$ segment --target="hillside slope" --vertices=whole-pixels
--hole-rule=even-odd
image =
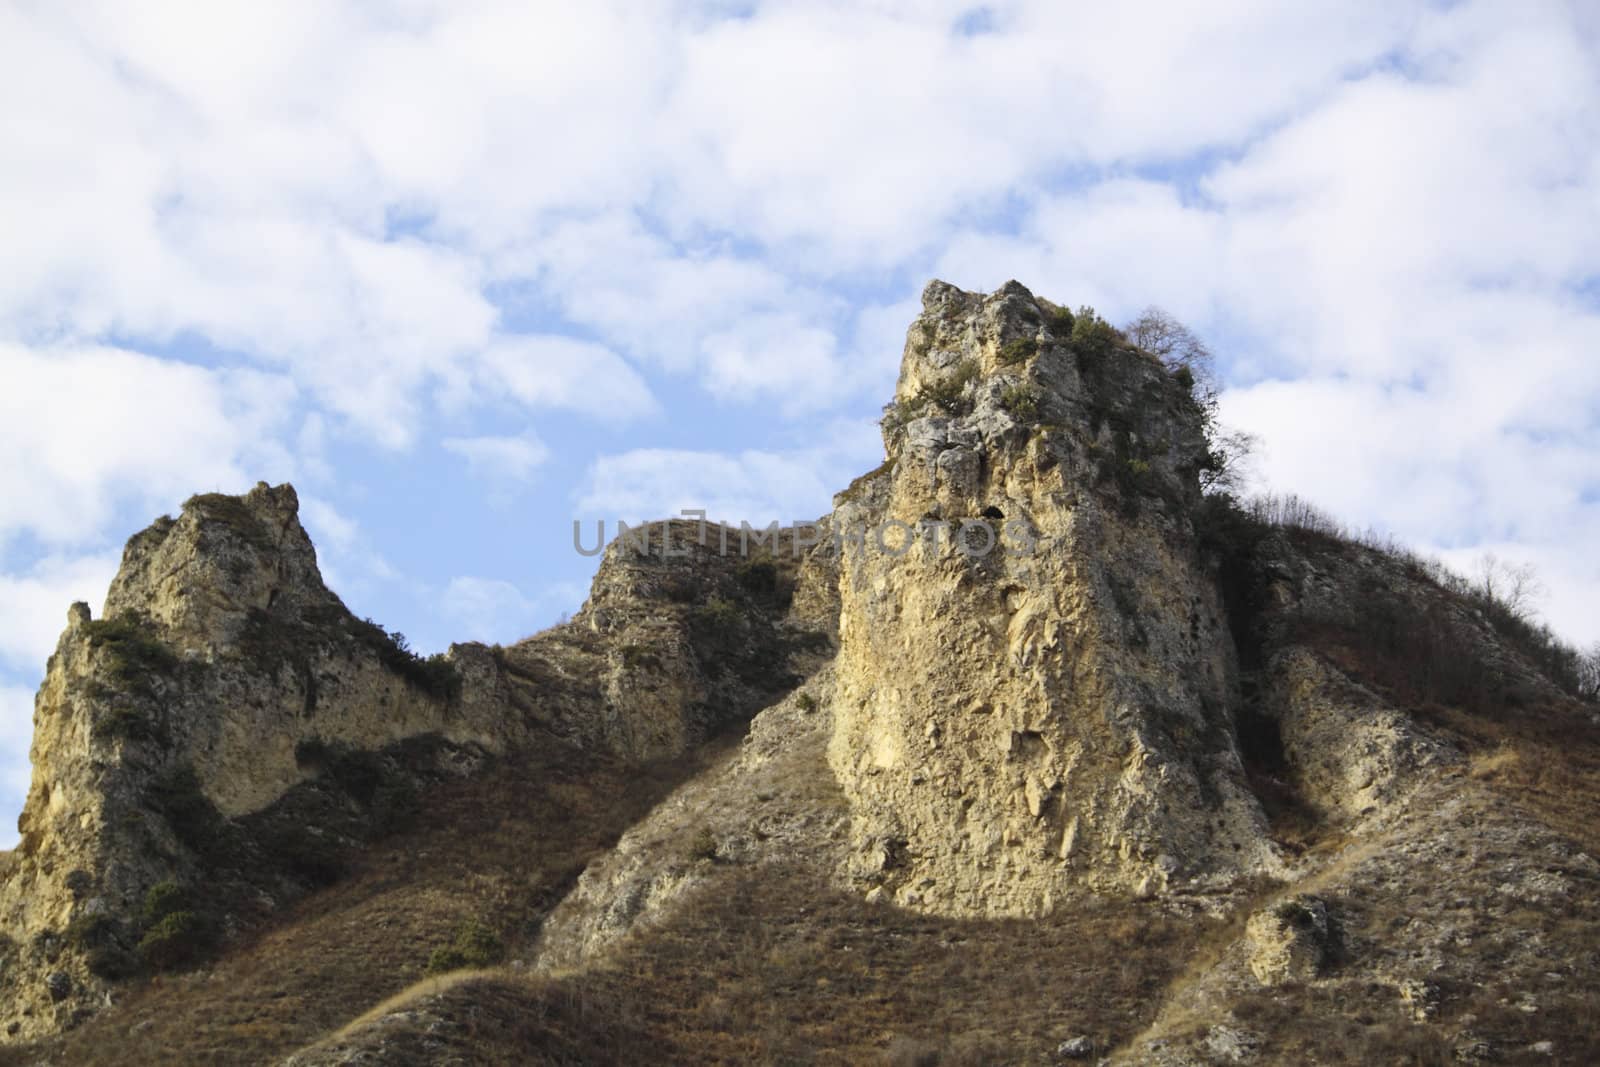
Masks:
[[[0,1063],[573,1063],[1532,1063],[1600,1061],[1593,976],[1600,964],[1600,708],[1577,697],[1564,650],[1522,619],[1427,562],[1342,536],[1332,526],[1199,494],[1199,474],[1214,460],[1191,380],[1083,311],[1075,315],[1014,283],[981,295],[933,282],[909,331],[881,466],[840,493],[831,516],[748,555],[717,525],[660,524],[653,551],[612,543],[578,617],[508,648],[463,645],[421,661],[324,589],[288,487],[196,501],[132,540],[100,623],[76,606],[40,696],[24,846],[0,864],[0,976],[9,1034]]]

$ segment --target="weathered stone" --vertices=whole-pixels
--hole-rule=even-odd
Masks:
[[[490,754],[554,738],[639,759],[677,754],[735,716],[747,716],[787,691],[795,677],[782,668],[793,647],[828,648],[830,597],[813,592],[803,620],[786,621],[795,572],[809,565],[817,583],[836,587],[827,544],[794,546],[794,530],[752,555],[697,537],[697,524],[675,524],[670,542],[641,557],[612,544],[579,618],[506,650],[468,643],[424,664],[372,623],[355,619],[322,581],[293,487],[260,485],[241,497],[204,494],[130,539],[100,622],[75,603],[36,700],[32,786],[20,820],[21,846],[0,856],[0,929],[27,946],[49,933],[50,954],[26,949],[0,972],[0,1015],[26,1039],[48,1033],[71,1013],[37,1011],[48,974],[71,977],[56,995],[89,1009],[102,1005],[106,974],[128,972],[144,894],[159,882],[205,883],[212,859],[171,816],[162,797],[177,783],[186,809],[221,827],[258,814],[320,774],[339,753],[377,753],[418,737],[437,740],[440,774],[470,774]],[[95,954],[89,944],[58,944],[60,932],[89,917],[123,923],[122,943]],[[329,841],[319,826],[305,832]]]
[[[1094,1043],[1090,1037],[1080,1035],[1066,1040],[1060,1043],[1055,1050],[1056,1056],[1061,1059],[1076,1060],[1086,1059],[1093,1055],[1095,1050]]]
[[[1047,901],[1088,886],[1160,893],[1171,886],[1275,869],[1276,860],[1232,742],[1233,660],[1214,584],[1200,563],[1186,510],[1198,498],[1194,473],[1205,446],[1198,411],[1158,361],[1127,347],[1084,359],[1051,334],[1044,309],[1018,284],[985,297],[933,283],[910,330],[886,440],[890,460],[866,489],[839,501],[833,520],[840,529],[943,521],[952,531],[936,544],[926,536],[904,555],[884,551],[872,538],[845,542],[841,564],[840,689],[830,760],[855,810],[855,837],[867,853],[889,840],[905,841],[906,864],[885,874],[871,862],[855,865],[867,878],[888,883],[900,902],[951,914],[1038,914]],[[1005,408],[1017,389],[1037,397],[1033,421],[1022,426]],[[1000,347],[1018,337],[1036,341],[1036,353],[1022,364],[1001,360]],[[991,552],[981,531],[960,527],[982,519],[1000,538]],[[970,378],[959,398],[948,397],[963,366]],[[998,862],[1008,871],[999,881],[988,868]]]
[[[1328,960],[1331,943],[1330,921],[1325,903],[1316,897],[1300,896],[1279,903],[1251,917],[1247,925],[1246,935],[1249,946],[1249,967],[1261,984],[1278,985],[1292,981],[1305,981],[1317,978]]]

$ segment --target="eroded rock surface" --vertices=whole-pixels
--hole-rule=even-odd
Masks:
[[[1200,414],[1186,387],[1158,361],[1105,332],[1088,331],[1014,282],[985,297],[935,282],[908,336],[896,398],[886,422],[887,464],[836,502],[835,528],[869,532],[843,544],[840,687],[830,759],[855,811],[856,873],[865,884],[882,884],[903,904],[956,914],[1037,914],[1084,887],[1151,893],[1275,868],[1260,810],[1245,784],[1230,715],[1236,697],[1231,645],[1214,581],[1201,564],[1189,515],[1198,498],[1196,471],[1207,460]],[[941,522],[957,530],[934,546],[927,535],[900,555],[905,530]],[[997,529],[1001,543],[985,554],[978,521]]]
[[[130,539],[100,621],[82,604],[74,605],[36,701],[32,785],[19,825],[21,842],[0,891],[0,925],[15,941],[0,975],[5,991],[2,1025],[23,1037],[51,1031],[101,1003],[105,983],[139,969],[139,946],[162,934],[144,906],[152,887],[170,882],[194,898],[216,894],[218,851],[246,854],[249,845],[222,832],[233,821],[262,811],[350,751],[375,752],[427,734],[458,752],[501,749],[516,733],[513,725],[462,703],[453,666],[411,657],[375,625],[355,619],[321,581],[292,487],[260,485],[243,497],[193,497],[178,519],[164,518]],[[165,927],[177,942],[201,935],[195,927]]]
[[[572,619],[507,647],[464,644],[424,661],[348,611],[322,583],[289,486],[198,498],[132,539],[100,620],[75,604],[37,702],[33,778],[18,851],[0,854],[0,1025],[11,1039],[37,1039],[80,1023],[132,976],[196,962],[185,936],[217,950],[288,900],[338,878],[341,856],[400,827],[422,790],[520,749],[579,776],[586,753],[620,770],[677,763],[673,791],[575,877],[576,861],[506,931],[509,965],[357,1011],[290,1062],[434,1062],[446,1047],[483,1058],[486,1019],[507,1063],[542,1045],[540,1006],[577,995],[562,1038],[582,1049],[587,1027],[686,1024],[697,1042],[730,1026],[722,991],[708,987],[678,1005],[648,961],[721,967],[732,890],[743,929],[785,926],[785,939],[748,938],[739,983],[764,982],[775,959],[792,968],[772,990],[828,1049],[828,1018],[852,1010],[856,1057],[927,1055],[926,1036],[983,1039],[967,1046],[1150,1065],[1580,1057],[1594,1040],[1563,1020],[1589,1017],[1599,918],[1591,791],[1596,717],[1548,672],[1541,650],[1424,562],[1391,549],[1257,519],[1200,497],[1196,474],[1212,462],[1190,380],[1087,314],[1074,316],[1013,283],[984,295],[933,282],[909,331],[880,467],[852,483],[815,527],[745,548],[738,530],[688,521],[655,524],[607,547],[588,600]],[[966,975],[968,1035],[943,1032],[947,1015],[898,1018],[897,987]],[[1029,973],[1041,929],[1082,949],[1047,989],[989,1004],[996,973]],[[1056,990],[1104,981],[1127,988],[1081,1019]],[[126,1032],[114,1010],[75,1033]],[[605,989],[612,1016],[583,1006],[581,990]]]
[[[788,692],[801,678],[789,661],[831,649],[829,620],[790,610],[799,571],[832,573],[824,547],[793,551],[793,538],[749,552],[699,541],[697,524],[679,524],[676,543],[638,550],[611,545],[589,600],[574,620],[507,648],[455,644],[444,656],[418,658],[374,623],[354,618],[322,581],[291,487],[262,485],[242,497],[204,494],[130,539],[98,622],[86,605],[74,605],[36,702],[32,787],[20,823],[22,842],[0,870],[0,1028],[21,1040],[54,1032],[104,1004],[107,984],[206,952],[281,902],[336,876],[340,853],[400,821],[418,788],[437,778],[472,773],[494,755],[525,746],[571,745],[642,760],[677,754]]]

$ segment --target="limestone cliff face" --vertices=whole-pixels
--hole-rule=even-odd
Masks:
[[[422,660],[326,589],[290,486],[199,497],[131,539],[100,619],[74,604],[36,702],[32,781],[17,851],[0,854],[0,1041],[45,1039],[24,1055],[53,1063],[139,1035],[150,1061],[260,1054],[225,1042],[325,1038],[289,1062],[435,1062],[442,1056],[517,1063],[530,1052],[484,1041],[543,1041],[541,1019],[590,1052],[586,1032],[633,1026],[637,1003],[652,1004],[651,1041],[668,1032],[729,1038],[727,985],[681,980],[689,1003],[663,997],[662,977],[694,970],[784,1003],[766,1030],[797,1023],[850,1062],[920,1052],[897,1037],[998,1038],[996,1060],[1049,1061],[1105,1053],[1111,1063],[1382,1062],[1452,1046],[1461,1060],[1555,1054],[1527,1028],[1540,1019],[1585,1018],[1597,935],[1594,776],[1600,720],[1537,634],[1428,562],[1199,496],[1197,474],[1211,459],[1191,382],[1089,314],[1073,315],[1013,283],[981,295],[933,282],[909,331],[897,390],[883,423],[887,461],[837,495],[832,515],[761,545],[713,523],[662,522],[610,543],[577,616],[508,647],[461,644]],[[498,923],[512,966],[382,1004],[366,973],[342,991],[306,961],[335,927],[418,946],[472,908]],[[570,834],[588,804],[612,805],[620,776],[652,760],[673,792],[642,791],[581,844],[506,866],[504,852]],[[157,1015],[193,1020],[219,1008],[234,1021],[183,1038],[184,1057],[155,1041]],[[241,938],[285,903],[349,874],[350,882],[261,938]],[[1036,991],[1103,981],[1115,990],[1079,1019]],[[138,977],[195,964],[210,972],[152,986],[91,1021]],[[333,993],[349,1014],[308,1022],[307,1002]],[[250,975],[276,1014],[220,987]],[[499,774],[428,795],[425,788],[481,772],[508,752]],[[546,778],[557,804],[501,787]],[[1581,1061],[1595,1041],[1578,1028],[1559,1051]],[[443,837],[460,847],[443,874],[431,849]],[[762,1042],[694,1046],[787,1054]],[[971,916],[1041,916],[1031,923],[965,921]],[[1001,970],[1031,977],[994,994]]]
[[[585,604],[573,619],[495,653],[501,676],[497,696],[542,732],[566,742],[639,760],[676,756],[729,724],[745,720],[792,689],[799,679],[793,660],[830,647],[833,617],[817,610],[814,573],[826,574],[826,586],[833,586],[826,538],[803,536],[797,550],[794,530],[784,530],[773,544],[756,544],[734,531],[709,522],[658,522],[608,544]]]
[[[509,648],[455,644],[446,655],[421,660],[371,622],[354,618],[320,578],[313,546],[298,520],[294,488],[261,485],[242,497],[202,495],[130,539],[100,620],[75,604],[36,701],[32,786],[20,822],[22,841],[0,874],[0,1028],[23,1039],[56,1030],[101,1004],[106,983],[145,970],[160,917],[145,907],[151,888],[171,882],[187,900],[207,899],[184,936],[215,941],[255,914],[327,878],[339,850],[377,832],[394,816],[395,800],[426,778],[470,772],[487,756],[532,745],[567,744],[639,760],[671,756],[787,692],[799,678],[785,667],[790,655],[831,647],[820,620],[786,619],[798,570],[818,567],[817,549],[794,553],[793,537],[752,554],[701,539],[696,524],[652,528],[653,545],[611,545],[579,617]]]
[[[213,495],[192,498],[178,519],[163,518],[130,540],[98,622],[84,604],[74,605],[36,701],[32,784],[20,822],[21,842],[0,889],[0,926],[12,940],[0,978],[6,989],[3,1025],[15,1036],[48,1031],[97,1003],[103,982],[133,969],[137,945],[149,931],[141,912],[149,889],[162,882],[216,892],[220,852],[243,848],[219,829],[266,808],[324,770],[329,753],[381,750],[405,739],[429,734],[456,745],[494,751],[517,739],[517,725],[479,701],[462,701],[454,667],[409,656],[374,625],[355,619],[319,578],[313,546],[299,523],[294,489],[262,485],[241,498]]]
[[[1276,866],[1259,808],[1245,785],[1230,711],[1236,697],[1231,644],[1214,579],[1201,565],[1189,516],[1198,499],[1196,472],[1206,457],[1199,412],[1183,383],[1101,324],[1079,323],[1014,282],[985,297],[935,282],[923,293],[924,310],[909,331],[896,398],[885,421],[887,464],[836,499],[835,526],[846,532],[842,556],[839,679],[830,761],[855,809],[856,877],[886,887],[899,902],[950,914],[1039,914],[1082,887],[1154,892]],[[902,553],[908,528],[927,531]],[[954,533],[932,541],[939,522]]]

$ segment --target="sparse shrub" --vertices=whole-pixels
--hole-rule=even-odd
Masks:
[[[116,927],[116,921],[107,915],[84,915],[80,914],[70,921],[65,930],[65,938],[68,944],[81,949],[87,949],[113,935]]]
[[[356,643],[375,654],[384,667],[422,691],[438,699],[452,702],[459,697],[461,686],[459,672],[443,653],[424,657],[412,651],[403,633],[391,633],[372,619],[357,619],[338,606],[310,608],[300,620],[281,617],[260,609],[250,610],[238,645],[241,656],[259,670],[275,675],[289,664],[301,678],[307,690],[308,714],[316,702],[316,677],[311,667],[316,655],[332,636]]]
[[[1220,385],[1212,352],[1195,333],[1173,316],[1158,307],[1150,307],[1125,326],[1123,333],[1133,344],[1161,361],[1200,416],[1208,448],[1198,470],[1201,489],[1205,493],[1236,492],[1248,478],[1247,464],[1257,445],[1255,436],[1226,426],[1219,421]]]
[[[442,653],[423,657],[412,651],[403,633],[390,633],[380,624],[371,619],[358,620],[350,618],[345,625],[352,636],[375,652],[384,666],[424,692],[441,700],[452,701],[460,696],[461,679],[453,664]]]
[[[674,603],[686,604],[695,602],[701,596],[701,587],[699,581],[691,576],[664,578],[657,587],[664,598]]]
[[[1014,339],[1001,346],[998,352],[998,359],[1001,364],[1009,366],[1024,363],[1036,354],[1038,347],[1037,341],[1032,337]]]
[[[1313,504],[1295,495],[1260,495],[1242,504],[1228,493],[1210,496],[1195,523],[1204,543],[1222,559],[1225,594],[1230,602],[1244,604],[1252,599],[1249,562],[1262,538],[1274,528],[1334,545],[1359,546],[1399,562],[1412,579],[1429,583],[1473,609],[1504,641],[1564,693],[1584,697],[1583,655],[1533,616],[1532,603],[1538,580],[1529,570],[1505,566],[1490,557],[1480,562],[1478,579],[1470,579],[1373,531],[1358,534]],[[1418,705],[1438,704],[1480,714],[1503,714],[1528,696],[1477,653],[1475,642],[1451,613],[1431,604],[1422,609],[1384,589],[1372,589],[1357,602],[1356,610],[1337,617],[1300,618],[1299,623],[1335,635],[1403,696]]]
[[[707,826],[700,826],[696,832],[690,844],[690,857],[701,860],[715,860],[718,854],[719,844],[714,832]]]
[[[211,940],[208,925],[197,913],[185,910],[169,912],[145,933],[138,945],[139,954],[148,965],[157,970],[167,970],[195,961],[209,949]]]
[[[83,952],[88,969],[97,976],[110,981],[128,977],[137,972],[140,966],[140,960],[124,946],[120,924],[108,915],[79,915],[68,924],[65,934],[67,942]]]
[[[442,946],[431,953],[425,967],[425,973],[432,975],[439,975],[469,967],[462,954],[450,946]]]
[[[1197,335],[1175,317],[1159,307],[1150,306],[1124,328],[1124,332],[1130,341],[1141,349],[1157,357],[1171,371],[1188,370],[1191,383],[1197,377],[1208,383],[1212,377],[1213,358],[1209,349]]]
[[[751,559],[740,564],[736,572],[736,577],[741,586],[752,595],[769,596],[776,592],[778,581],[778,573],[776,565],[769,559]]]
[[[749,560],[739,565],[735,577],[743,589],[759,602],[785,608],[792,599],[794,591],[793,582],[771,559],[762,558]]]
[[[1075,324],[1075,316],[1069,308],[1059,305],[1052,305],[1048,308],[1050,322],[1054,331],[1063,338],[1069,337]]]
[[[505,954],[503,942],[490,926],[477,919],[468,919],[458,925],[451,944],[434,950],[430,955],[426,968],[427,974],[436,975],[462,969],[491,967],[502,961]]]
[[[733,601],[722,597],[713,597],[692,612],[692,620],[697,630],[710,636],[727,637],[737,632],[744,615]]]
[[[1242,506],[1248,518],[1263,525],[1303,531],[1329,538],[1345,540],[1351,539],[1350,531],[1338,520],[1311,502],[1293,493],[1279,495],[1267,493],[1253,497]]]
[[[1583,699],[1593,702],[1600,701],[1600,642],[1596,642],[1589,650],[1580,656],[1578,668],[1578,695]]]
[[[1130,517],[1137,515],[1142,497],[1165,494],[1167,484],[1157,477],[1150,462],[1142,456],[1136,455],[1130,434],[1124,430],[1118,430],[1113,436],[1113,446],[1110,454],[1101,454],[1096,464],[1096,485],[1115,485],[1123,513]]]
[[[182,888],[174,880],[165,880],[150,887],[145,896],[142,913],[142,920],[145,927],[154,926],[170,914],[188,909],[188,899]]]
[[[96,740],[162,741],[165,734],[146,712],[125,704],[115,704],[104,712],[92,725],[91,734]]]
[[[191,767],[184,765],[167,771],[152,782],[147,798],[152,807],[164,816],[178,838],[186,845],[202,855],[211,855],[217,849],[222,831],[222,818],[200,788],[198,779]]]
[[[938,381],[925,386],[922,395],[926,401],[934,404],[952,414],[962,414],[969,405],[965,395],[968,385],[978,377],[979,367],[974,359],[962,359],[949,374]]]
[[[643,669],[660,669],[662,665],[659,656],[652,650],[645,646],[636,644],[629,644],[622,647],[621,654],[624,667],[630,670]]]
[[[119,944],[110,942],[88,949],[85,955],[85,963],[90,972],[100,978],[110,981],[116,981],[132,977],[140,972],[141,962],[139,957]]]
[[[1121,337],[1118,331],[1096,313],[1092,307],[1084,306],[1075,314],[1071,335],[1071,343],[1080,360],[1080,364],[1085,362],[1097,366],[1099,361],[1115,348]]]
[[[1001,406],[1015,417],[1023,421],[1032,421],[1039,416],[1040,394],[1037,388],[1027,383],[1005,386],[1000,397]]]
[[[886,406],[880,424],[886,435],[891,439],[899,436],[909,422],[924,415],[930,404],[930,399],[925,393],[905,400],[893,402]]]
[[[455,947],[472,967],[489,966],[500,961],[504,955],[504,948],[500,938],[490,927],[478,920],[467,920],[459,929],[455,939]]]
[[[87,622],[83,628],[91,648],[104,651],[109,658],[111,676],[126,692],[137,696],[154,694],[152,682],[155,677],[169,675],[179,667],[179,659],[168,646],[153,634],[150,625],[133,612],[124,612],[113,618]]]
[[[807,691],[801,691],[796,698],[796,704],[800,711],[804,713],[810,713],[816,710],[818,704],[815,698]]]

